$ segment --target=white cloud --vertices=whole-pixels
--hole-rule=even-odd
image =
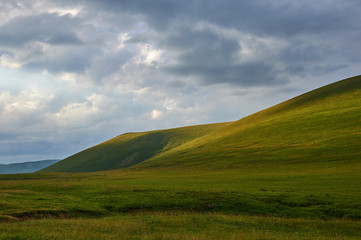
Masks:
[[[76,73],[66,72],[62,73],[58,76],[59,81],[60,80],[61,81],[70,82],[68,83],[73,83],[73,84],[77,82],[78,77]]]
[[[78,15],[82,9],[81,7],[77,7],[75,8],[50,8],[48,9],[48,13],[55,13],[59,15],[60,16],[66,15],[69,14],[73,17]]]
[[[157,119],[161,117],[163,114],[161,111],[154,109],[151,114],[151,118],[153,119]]]
[[[1,55],[0,58],[0,64],[3,66],[15,69],[18,68],[19,68],[23,65],[21,63],[14,61],[7,55]]]
[[[16,95],[12,95],[8,92],[4,92],[0,93],[0,105],[2,108],[2,112],[1,110],[3,116],[9,114],[19,114],[38,111],[44,108],[48,103],[54,99],[54,95],[52,94],[41,93],[38,89],[35,88],[31,89],[25,90]]]
[[[63,107],[58,111],[55,114],[56,119],[58,124],[62,126],[76,127],[77,126],[87,126],[93,122],[95,117],[102,111],[101,107],[104,97],[98,94],[94,93],[86,98],[86,100],[82,102],[76,102],[70,103]]]
[[[130,37],[128,33],[122,33],[118,35],[118,42],[119,42],[118,46],[118,50],[122,50],[125,46],[125,41],[129,40]]]
[[[165,51],[163,50],[154,48],[151,44],[140,44],[139,48],[140,50],[140,52],[136,59],[136,63],[140,64],[144,64],[149,66],[151,65],[155,65],[161,63],[162,63],[163,58],[162,58]]]

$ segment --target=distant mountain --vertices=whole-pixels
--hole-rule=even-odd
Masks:
[[[0,174],[4,174],[23,173],[28,173],[35,172],[51,165],[59,161],[60,160],[41,160],[43,161],[26,162],[20,163],[4,164],[0,164]]]
[[[223,168],[243,168],[251,165],[267,163],[278,164],[288,164],[297,162],[308,163],[326,162],[333,164],[342,161],[352,162],[361,160],[361,75],[334,83],[304,94],[234,122],[195,126],[146,132],[124,134],[76,154],[42,170],[44,172],[85,172],[107,170],[130,167],[135,168],[176,168],[182,170],[186,168],[218,169]]]

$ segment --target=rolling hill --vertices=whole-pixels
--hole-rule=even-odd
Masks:
[[[360,147],[361,139],[361,76],[356,76],[323,87],[304,94],[234,122],[195,126],[138,133],[127,133],[69,157],[41,171],[44,172],[83,172],[107,170],[130,167],[139,169],[150,168],[188,168],[192,167],[213,169],[242,167],[260,164],[287,164],[294,163],[346,161],[350,163],[361,159],[361,151]]]
[[[213,124],[185,127],[174,129],[135,133],[126,133],[69,157],[43,170],[43,171],[56,172],[83,172],[107,170],[129,167],[142,162],[156,155],[170,150],[187,142],[191,141],[227,125],[229,123],[220,123],[216,124]]]

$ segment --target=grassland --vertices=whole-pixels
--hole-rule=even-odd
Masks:
[[[361,239],[361,95],[361,76],[336,83],[300,96],[235,122],[140,133],[132,133],[123,135],[78,154],[42,172],[32,174],[0,175],[0,237],[6,239],[205,239]],[[83,165],[88,171],[111,167],[119,168],[124,159],[128,159],[129,167],[115,170],[81,173],[53,173],[49,171],[75,171]],[[133,155],[144,148],[146,153]],[[116,163],[117,155],[121,161]]]
[[[131,170],[127,169],[92,173],[52,173],[9,175],[1,175],[0,188],[0,239],[218,239],[222,236],[226,239],[360,239],[361,235],[359,173],[360,168],[354,169],[339,166],[314,171],[300,171],[295,167],[289,171],[285,168],[279,171],[255,169],[207,171],[149,170]],[[337,176],[329,177],[337,172]]]
[[[359,224],[353,221],[345,220],[333,220],[329,221],[302,219],[289,219],[273,217],[241,216],[237,215],[213,214],[181,213],[172,214],[159,212],[153,213],[142,212],[133,214],[124,214],[114,217],[78,219],[49,219],[31,220],[9,224],[0,224],[0,239],[55,239],[62,239],[66,240],[71,239],[86,240],[95,239],[146,239],[159,240],[164,239],[177,240],[181,239],[194,240],[217,240],[221,239],[240,240],[282,239],[295,240],[329,240],[360,239]]]

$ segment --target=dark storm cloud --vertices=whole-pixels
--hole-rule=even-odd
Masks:
[[[359,12],[361,8],[359,1],[325,1],[321,0],[317,3],[309,0],[294,2],[283,0],[275,1],[201,0],[189,1],[167,0],[141,0],[137,1],[129,0],[120,1],[112,0],[92,0],[90,1],[52,1],[55,6],[69,7],[82,6],[81,14],[75,17],[69,15],[41,14],[36,16],[18,17],[0,27],[0,46],[22,46],[30,42],[40,41],[53,45],[69,45],[78,47],[65,46],[57,54],[27,61],[24,65],[29,68],[45,68],[52,72],[64,71],[81,73],[89,70],[98,79],[102,79],[115,72],[135,55],[135,52],[109,53],[107,43],[116,41],[117,34],[127,32],[130,38],[125,41],[125,45],[148,43],[174,55],[168,55],[171,65],[163,64],[159,70],[176,77],[181,77],[180,81],[184,81],[184,77],[195,77],[203,84],[227,83],[243,86],[270,85],[284,83],[287,77],[326,73],[348,67],[354,61],[361,61],[359,54],[355,54],[361,47],[359,39],[361,18]],[[194,29],[197,25],[202,23],[228,30],[237,31],[239,36],[231,37],[211,29]],[[250,49],[242,42],[241,35],[249,35],[255,38],[261,38],[260,42]],[[242,50],[250,50],[255,56],[249,60]],[[270,39],[274,42],[283,42],[283,46],[273,46],[266,42]],[[87,40],[81,39],[77,35],[87,38]],[[91,26],[96,22],[97,26]],[[104,56],[101,60],[98,56]]]
[[[232,27],[249,31],[256,32],[260,34],[264,33],[273,35],[277,34],[288,36],[294,34],[332,30],[339,29],[357,29],[359,24],[353,20],[360,18],[358,13],[361,6],[358,1],[320,1],[317,3],[308,0],[295,2],[285,1],[247,1],[231,0],[227,1],[219,0],[202,0],[188,1],[166,0],[157,0],[149,1],[145,0],[135,1],[130,0],[124,1],[109,0],[103,1],[98,0],[89,1],[98,9],[106,11],[123,11],[130,12],[144,16],[148,20],[147,23],[159,29],[163,28],[169,30],[173,23],[181,24],[189,22],[206,21],[228,27]]]
[[[318,4],[313,1],[300,1],[296,2],[288,1],[225,1],[218,0],[211,4],[207,4],[198,2],[198,7],[199,11],[196,10],[193,15],[195,19],[198,14],[205,20],[219,24],[223,26],[233,27],[258,34],[279,35],[287,37],[297,34],[301,34],[339,29],[343,29],[345,27],[349,28],[357,26],[353,21],[354,17],[358,16],[357,11],[353,10],[353,5],[349,6],[349,1],[338,2],[326,1],[320,1]],[[344,11],[346,7],[348,11],[346,15]]]
[[[209,67],[202,65],[201,66],[193,65],[173,67],[170,67],[167,69],[173,73],[179,74],[184,76],[191,75],[197,76],[201,79],[201,83],[204,84],[230,83],[238,85],[249,86],[253,86],[257,85],[259,86],[280,84],[286,81],[282,78],[277,77],[277,72],[272,69],[272,66],[262,63],[256,62],[258,63],[251,63],[239,65],[227,66],[209,66]]]
[[[140,43],[145,43],[150,41],[151,40],[151,36],[149,36],[149,34],[144,33],[140,33],[138,34],[132,35],[129,39],[124,42],[127,43],[131,43],[129,44]]]
[[[63,71],[76,72],[83,72],[89,64],[89,55],[99,51],[93,47],[86,47],[86,44],[78,37],[76,32],[83,27],[80,19],[66,15],[60,16],[54,13],[49,14],[43,14],[32,16],[24,16],[16,17],[0,27],[0,48],[5,49],[6,55],[13,57],[15,62],[21,62],[24,68],[37,70],[41,70],[45,69],[51,72],[59,72]]]
[[[255,85],[270,85],[284,82],[284,76],[305,76],[313,74],[321,74],[347,67],[352,63],[348,58],[356,59],[353,52],[361,47],[357,37],[360,32],[359,23],[361,19],[359,13],[361,7],[359,1],[321,1],[317,3],[313,1],[301,1],[297,2],[283,1],[224,1],[218,0],[206,1],[170,1],[157,0],[153,1],[92,1],[93,6],[104,11],[113,12],[121,11],[128,12],[141,16],[146,25],[157,32],[156,37],[150,40],[144,35],[137,35],[132,37],[129,42],[153,41],[156,45],[165,50],[176,49],[179,53],[176,58],[177,63],[163,68],[168,73],[180,76],[197,76],[203,84],[226,83],[248,86]],[[199,22],[206,22],[223,28],[234,29],[241,33],[284,41],[288,44],[269,58],[238,62],[234,58],[235,53],[242,47],[235,40],[207,31],[196,32],[191,30]]]
[[[88,70],[91,78],[95,81],[100,81],[102,80],[111,74],[118,71],[120,68],[122,66],[128,62],[134,54],[134,53],[126,49],[125,50],[108,54],[101,53],[97,54],[96,58],[92,60],[91,65],[92,63],[92,67]]]
[[[266,85],[279,83],[283,80],[277,78],[277,72],[273,70],[272,65],[261,61],[258,62],[238,63],[235,54],[241,50],[241,47],[235,39],[228,39],[206,30],[194,32],[184,28],[183,30],[172,36],[170,36],[164,44],[171,48],[178,48],[182,50],[178,59],[179,63],[174,66],[169,66],[165,67],[165,71],[182,76],[198,76],[203,84],[227,83],[247,85]]]
[[[20,47],[29,42],[39,41],[51,44],[60,45],[66,44],[75,45],[82,44],[82,41],[76,36],[75,29],[79,22],[79,21],[66,15],[64,16],[59,16],[55,14],[40,14],[42,15],[35,16],[17,17],[0,27],[0,46]]]
[[[169,0],[144,1],[144,0],[139,1],[127,0],[120,1],[114,0],[101,1],[93,0],[88,2],[93,5],[97,9],[102,10],[108,12],[128,12],[139,15],[145,18],[147,23],[151,25],[156,28],[167,28],[173,20],[179,16],[184,14],[189,8],[189,3],[181,1]]]
[[[28,61],[24,66],[24,68],[31,69],[46,69],[51,72],[55,73],[62,72],[66,72],[83,73],[86,69],[86,68],[90,66],[91,56],[95,55],[100,53],[99,49],[95,48],[91,46],[81,46],[83,47],[72,48],[68,48],[62,49],[59,53],[55,54],[44,54],[38,59]]]

